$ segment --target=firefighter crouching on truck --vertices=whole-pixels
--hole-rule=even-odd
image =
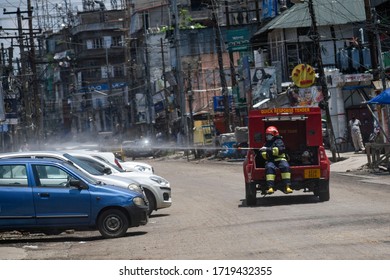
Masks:
[[[284,193],[292,193],[293,191],[291,188],[291,179],[290,166],[287,160],[285,152],[285,145],[276,127],[271,126],[266,129],[266,141],[265,145],[260,150],[261,155],[266,161],[265,167],[266,175],[266,184],[268,188],[265,194],[270,194],[274,193],[274,185],[276,174],[276,168],[279,168],[281,175],[282,181],[285,186]]]

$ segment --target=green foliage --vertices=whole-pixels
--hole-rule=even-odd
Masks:
[[[184,30],[187,29],[200,29],[205,28],[207,27],[199,23],[194,23],[192,18],[189,14],[189,11],[185,9],[181,9],[179,13],[180,17],[179,28]],[[171,26],[162,26],[161,28],[160,26],[160,30],[161,34],[162,32],[173,31],[175,27]]]
[[[180,21],[179,26],[180,29],[198,29],[207,27],[199,23],[195,23],[193,22],[193,18],[190,16],[189,11],[185,9],[181,9],[179,13],[180,17]]]

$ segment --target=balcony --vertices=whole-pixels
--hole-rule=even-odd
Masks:
[[[123,21],[112,21],[108,22],[95,23],[87,24],[82,24],[74,27],[71,31],[72,35],[78,35],[79,33],[88,32],[99,32],[113,30],[111,31],[123,30],[124,26]]]
[[[123,56],[123,62],[125,58],[125,47],[113,47],[107,49],[107,53],[106,55],[106,49],[105,48],[91,49],[84,49],[79,51],[77,55],[78,59],[82,60],[83,59],[89,59],[93,58],[100,59],[104,58],[104,60],[107,54],[109,58],[116,57],[114,58],[118,59]]]

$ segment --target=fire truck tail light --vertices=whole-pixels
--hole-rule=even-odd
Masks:
[[[324,149],[322,148],[320,148],[319,152],[320,156],[320,160],[326,160],[326,154]]]
[[[254,161],[254,154],[250,153],[249,158],[248,156],[249,162],[251,165]]]

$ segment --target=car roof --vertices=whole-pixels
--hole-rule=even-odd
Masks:
[[[77,166],[79,165],[74,163],[66,157],[63,155],[67,154],[67,153],[55,151],[27,151],[25,152],[18,152],[4,153],[0,153],[0,160],[8,159],[18,159],[22,158],[29,159],[27,158],[36,159],[42,158],[49,161],[56,160],[60,162],[67,162],[71,164],[71,165],[75,165]],[[84,168],[80,168],[83,169],[84,171]]]
[[[104,152],[93,150],[62,150],[63,153],[75,154],[95,156],[99,156],[105,158],[115,159],[115,156],[113,152]]]
[[[19,157],[17,158],[24,157],[32,157],[36,156],[36,157],[48,155],[55,155],[64,157],[63,156],[64,152],[52,151],[27,151],[23,152],[18,152],[4,153],[0,153],[0,158],[15,157]]]
[[[1,158],[0,161],[1,164],[6,163],[27,163],[31,162],[36,163],[34,162],[41,163],[53,162],[57,163],[61,163],[65,162],[59,159],[51,158],[39,158],[23,157],[19,157],[17,158]]]

